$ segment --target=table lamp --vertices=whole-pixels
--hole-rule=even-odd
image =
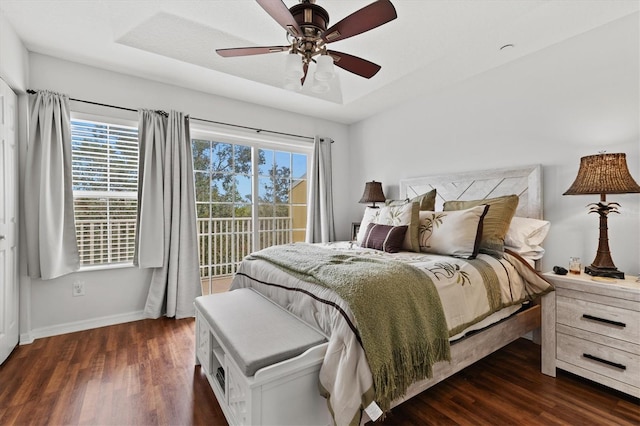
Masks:
[[[368,207],[374,208],[379,208],[374,204],[377,202],[384,202],[386,199],[384,195],[381,183],[374,180],[370,182],[366,182],[364,192],[361,199],[360,198],[359,203],[374,203]]]
[[[599,224],[599,242],[596,256],[591,265],[585,267],[585,273],[596,276],[624,279],[624,273],[616,268],[611,257],[608,241],[608,233],[607,218],[609,213],[618,213],[619,203],[606,201],[606,194],[640,193],[640,187],[634,180],[629,172],[626,161],[626,155],[622,153],[601,153],[599,154],[582,157],[577,177],[570,187],[563,195],[600,194],[600,202],[589,204],[589,213],[598,213],[600,217]]]

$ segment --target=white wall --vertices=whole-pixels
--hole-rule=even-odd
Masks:
[[[316,134],[333,138],[333,158],[335,170],[334,178],[336,182],[345,181],[347,176],[347,129],[345,125],[250,104],[78,64],[38,54],[30,54],[30,71],[29,88],[51,90],[67,94],[73,98],[137,109],[142,108],[183,111],[194,117],[295,134],[312,136]],[[80,272],[49,281],[31,280],[31,295],[30,300],[31,338],[138,318],[143,310],[150,279],[149,272],[131,267],[122,269]],[[345,238],[348,230],[346,204],[348,190],[347,186],[336,186],[335,193],[337,228],[343,230]],[[135,113],[71,102],[72,109],[83,112],[113,115],[138,121]],[[84,280],[86,296],[72,298],[72,285],[75,280]]]
[[[0,13],[0,76],[17,94],[24,93],[28,79],[28,53],[12,26],[3,14]]]
[[[373,179],[382,181],[387,198],[398,197],[398,179],[447,172],[466,171],[534,164],[543,164],[545,218],[552,222],[542,266],[546,271],[556,265],[567,265],[569,256],[580,256],[584,263],[591,263],[596,255],[598,232],[598,215],[587,213],[586,204],[599,201],[597,196],[562,196],[577,174],[580,157],[601,151],[626,153],[629,168],[636,181],[640,183],[639,82],[639,47],[638,14],[634,14],[472,78],[466,81],[367,119],[350,127],[351,189],[350,219],[356,221],[361,217],[363,207],[357,203],[365,182]],[[617,268],[631,275],[640,274],[640,194],[609,195],[608,200],[621,203],[620,215],[611,215],[609,219],[609,237],[612,256]]]

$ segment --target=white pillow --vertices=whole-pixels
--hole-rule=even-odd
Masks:
[[[548,221],[531,218],[519,217],[513,217],[510,224],[508,231],[505,237],[505,247],[529,259],[536,260],[542,258],[545,250],[541,245],[548,233],[550,228],[550,222]]]
[[[418,214],[419,204],[415,202],[405,204],[398,206],[388,206],[377,208],[366,207],[357,236],[357,241],[358,245],[362,246],[367,228],[370,223],[386,225],[399,226],[407,225],[408,227],[402,247],[404,250],[415,251],[419,251],[418,240]]]
[[[427,211],[419,211],[419,240],[420,250],[424,252],[442,254],[471,259],[477,256],[482,235],[482,222],[490,206],[486,205],[482,205],[466,209],[437,212]]]

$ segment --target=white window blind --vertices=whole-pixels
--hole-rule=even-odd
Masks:
[[[74,207],[77,238],[82,266],[98,265],[133,262],[137,205],[138,165],[138,129],[134,127],[102,122],[72,119],[71,123],[72,143],[72,164]]]

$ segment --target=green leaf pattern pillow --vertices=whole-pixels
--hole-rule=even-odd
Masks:
[[[489,208],[486,204],[465,210],[437,212],[425,211],[419,212],[420,223],[419,228],[419,238],[420,250],[424,252],[447,255],[470,259],[475,258],[478,253],[483,227],[483,219]]]

